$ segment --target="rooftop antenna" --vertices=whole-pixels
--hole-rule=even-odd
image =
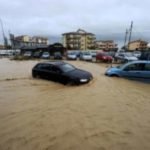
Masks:
[[[129,36],[128,47],[128,51],[129,49],[129,45],[131,41],[132,31],[133,25],[133,21],[131,21],[131,25],[129,31]]]
[[[125,35],[124,46],[125,50],[126,49],[126,45],[128,33],[128,29],[126,29]]]

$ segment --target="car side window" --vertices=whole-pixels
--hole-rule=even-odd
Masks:
[[[145,64],[145,66],[144,70],[146,71],[150,71],[150,62],[149,64]]]
[[[49,70],[51,70],[51,65],[47,64],[42,64],[40,68],[40,69],[45,70],[51,71]]]
[[[54,66],[52,66],[51,70],[56,73],[60,73],[62,71],[60,69]]]
[[[132,64],[128,66],[123,70],[128,71],[135,71],[144,70],[144,64],[139,64],[141,63],[137,64],[139,63],[135,64]]]

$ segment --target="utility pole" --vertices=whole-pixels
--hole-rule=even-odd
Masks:
[[[128,29],[126,29],[125,35],[124,46],[125,50],[126,48],[126,44],[128,33]]]
[[[131,25],[129,31],[129,37],[128,46],[128,50],[129,48],[129,44],[131,41],[132,31],[133,25],[133,21],[131,21]]]
[[[5,48],[6,48],[8,43],[7,42],[7,38],[5,36],[4,32],[3,23],[1,19],[0,18],[0,22],[2,31],[4,43]]]

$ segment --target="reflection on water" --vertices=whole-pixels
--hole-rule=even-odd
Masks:
[[[10,61],[6,59],[0,59],[0,150],[34,150],[32,149],[41,150],[61,150],[71,149],[78,150],[118,150],[122,149],[131,150],[142,150],[140,149],[149,150],[150,148],[150,116],[149,118],[150,110],[150,85],[145,83],[118,78],[110,78],[103,75],[106,68],[104,64],[94,64],[87,62],[73,61],[69,62],[78,67],[86,70],[92,72],[94,80],[88,84],[80,86],[67,86],[49,81],[37,79],[32,79],[31,74],[31,69],[38,61]]]

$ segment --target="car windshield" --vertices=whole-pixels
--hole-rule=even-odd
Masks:
[[[125,65],[123,64],[121,65],[116,66],[116,68],[121,68]]]
[[[125,56],[130,57],[134,56],[130,53],[126,53],[128,54],[125,54]]]
[[[69,72],[75,70],[75,67],[69,64],[64,64],[62,65],[61,66],[61,70],[66,73],[67,72]]]
[[[50,55],[48,54],[50,53],[47,52],[43,53],[43,55]]]
[[[73,52],[69,52],[71,53],[68,53],[68,55],[77,55]]]
[[[83,55],[91,56],[90,55],[92,54],[88,53],[83,53]]]

